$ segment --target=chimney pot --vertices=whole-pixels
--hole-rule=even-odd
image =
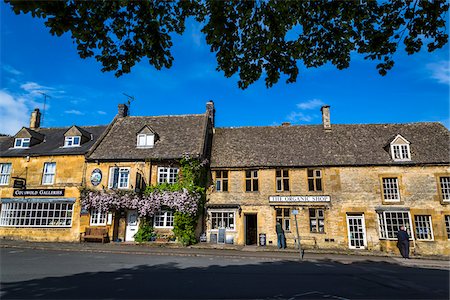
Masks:
[[[34,108],[36,109],[31,113],[30,122],[30,129],[36,129],[40,127],[40,123],[41,115],[40,110],[38,108]]]
[[[124,117],[128,116],[128,106],[125,104],[119,104],[118,107],[118,116],[120,117]]]
[[[215,125],[215,111],[214,102],[211,100],[206,103],[206,112],[208,116],[211,121],[212,127],[216,126]]]
[[[323,126],[325,130],[331,130],[330,113],[330,107],[329,105],[325,105],[321,107],[322,116],[322,120]]]

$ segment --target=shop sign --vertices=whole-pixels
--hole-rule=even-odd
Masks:
[[[331,201],[330,196],[269,196],[269,202],[277,202],[275,203],[282,202],[296,203],[301,202],[329,202]]]
[[[102,179],[102,173],[100,169],[97,168],[92,171],[90,179],[92,185],[95,186],[99,185]]]
[[[13,196],[17,197],[36,196],[64,196],[65,190],[63,189],[21,189],[19,190],[14,190],[13,195]]]

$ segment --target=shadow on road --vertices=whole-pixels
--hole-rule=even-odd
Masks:
[[[219,298],[300,299],[362,299],[390,299],[448,299],[449,291],[449,271],[441,270],[411,268],[383,262],[355,262],[351,264],[343,264],[335,261],[305,262],[280,261],[254,264],[182,268],[174,263],[155,265],[142,265],[127,269],[121,269],[111,272],[90,272],[61,277],[51,277],[19,282],[1,283],[1,299],[17,298],[26,299],[73,299],[112,298],[135,299],[188,298],[192,299]]]

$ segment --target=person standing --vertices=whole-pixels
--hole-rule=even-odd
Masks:
[[[278,220],[276,224],[277,241],[277,245],[279,249],[283,248],[284,249],[286,248],[285,239],[284,231],[280,222]]]
[[[397,245],[403,258],[408,259],[409,257],[409,238],[410,238],[404,226],[402,225],[397,233],[397,238],[398,240]]]

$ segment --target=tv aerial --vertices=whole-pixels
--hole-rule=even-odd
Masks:
[[[129,95],[125,93],[122,93],[123,95],[127,97],[128,101],[127,99],[128,112],[130,116],[131,114],[131,103],[135,101],[136,100],[134,96]]]
[[[47,98],[51,98],[52,97],[47,94],[43,92],[37,92],[43,95],[44,97],[43,109],[41,122],[40,123],[41,127],[44,123],[44,121],[46,106]]]

